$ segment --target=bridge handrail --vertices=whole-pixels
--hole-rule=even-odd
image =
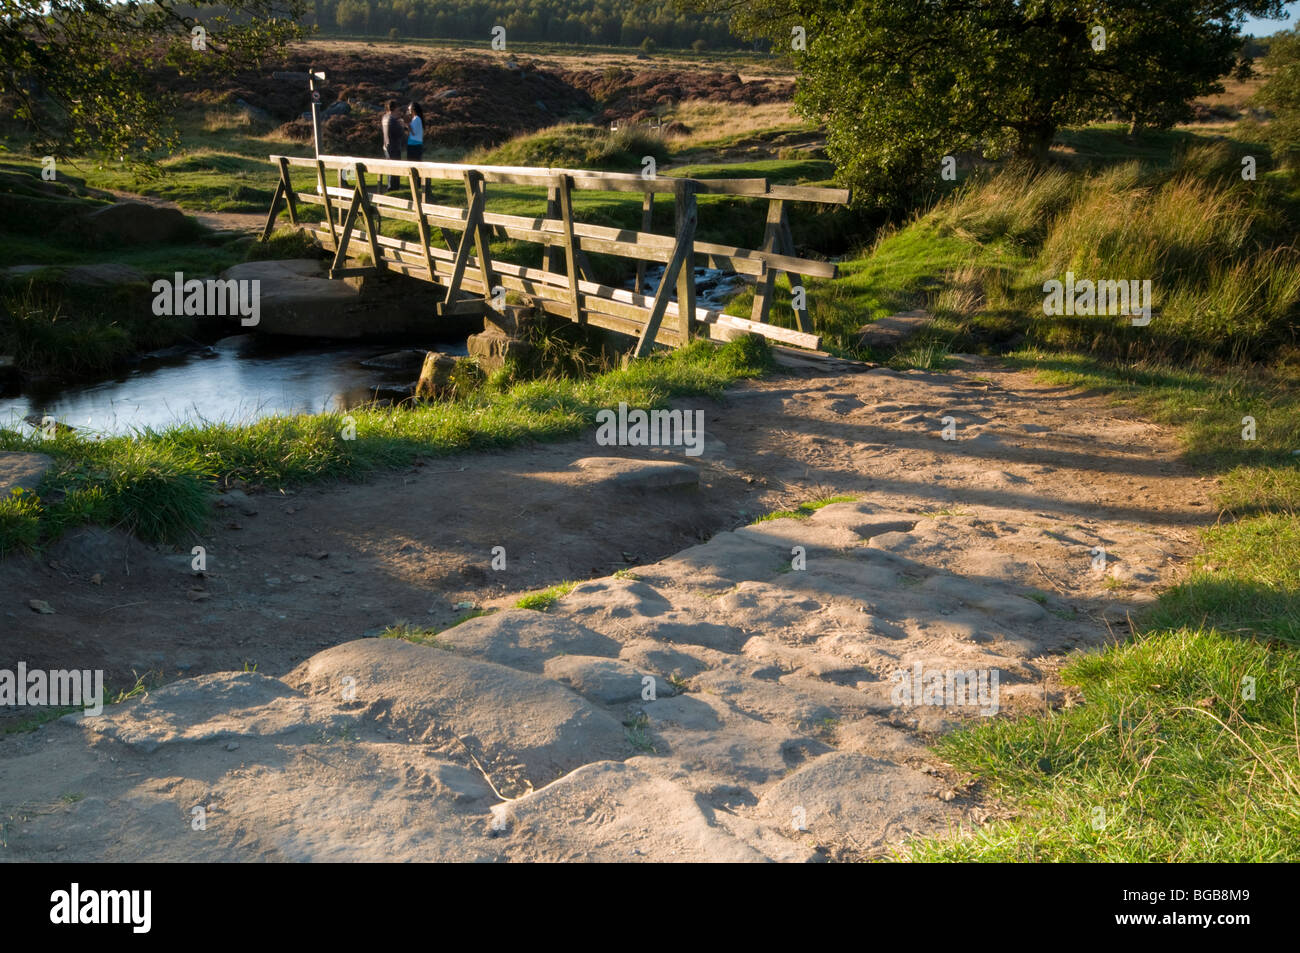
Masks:
[[[429,162],[323,155],[318,158],[272,155],[270,160],[277,163],[284,159],[292,166],[316,169],[318,160],[327,170],[350,171],[360,162],[366,172],[382,175],[406,175],[414,167],[422,178],[460,180],[467,171],[479,172],[485,181],[546,188],[551,185],[556,175],[571,176],[575,188],[593,190],[659,193],[672,193],[686,177],[658,176],[644,177],[640,174],[570,169],[555,167],[519,167]],[[851,199],[851,190],[825,187],[773,185],[765,179],[722,178],[718,179],[691,179],[698,194],[726,194],[845,206]]]

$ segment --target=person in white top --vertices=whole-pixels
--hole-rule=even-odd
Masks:
[[[408,135],[406,148],[408,161],[421,161],[423,152],[424,129],[422,108],[418,102],[411,102],[408,107],[407,114]],[[423,191],[425,201],[432,201],[428,180],[425,178]]]
[[[423,119],[423,113],[420,104],[416,102],[411,102],[408,107],[408,115],[407,160],[412,161],[420,161],[422,157],[424,140]]]

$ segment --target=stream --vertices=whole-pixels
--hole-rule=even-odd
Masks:
[[[186,350],[175,348],[142,356],[138,363],[116,375],[89,382],[69,384],[28,383],[21,391],[0,393],[0,427],[25,430],[45,416],[89,434],[116,435],[189,423],[246,423],[269,416],[346,410],[372,401],[399,399],[407,394],[419,375],[419,368],[393,369],[362,364],[402,348],[391,343],[294,343],[249,333],[220,338],[213,346]],[[742,277],[715,269],[695,268],[698,307],[720,309],[745,284]],[[647,269],[645,293],[653,295],[664,270],[661,266]],[[463,341],[437,343],[437,349],[455,357],[468,353]]]
[[[178,424],[212,422],[246,423],[267,416],[345,410],[378,399],[392,399],[413,385],[420,371],[368,367],[360,363],[401,349],[393,344],[288,344],[249,334],[224,337],[211,346],[179,354],[172,349],[143,357],[137,365],[114,376],[89,383],[44,387],[31,383],[20,393],[0,396],[0,426],[25,430],[24,417],[49,415],[61,423],[93,434],[116,435],[147,428],[160,429]],[[442,353],[466,355],[464,343],[438,343]]]

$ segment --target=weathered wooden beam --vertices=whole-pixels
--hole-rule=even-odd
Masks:
[[[436,274],[432,257],[429,225],[423,213],[421,193],[421,182],[419,172],[412,164],[409,174],[412,202],[416,216],[417,229],[424,255],[428,271],[431,277]]]
[[[282,158],[279,162],[281,182],[287,202],[291,223],[295,225],[299,224],[297,215],[296,194],[292,186],[287,159]]]
[[[423,162],[417,164],[424,178],[449,180],[460,179],[466,170],[478,170],[488,182],[545,188],[557,173],[572,176],[575,188],[609,191],[672,193],[679,178],[670,176],[644,177],[640,174],[554,168],[520,167]],[[695,179],[697,193],[780,198],[784,200],[844,205],[850,201],[851,191],[846,189],[806,186],[768,185],[765,179]],[[367,167],[377,174],[405,174],[401,160],[367,160]],[[355,159],[345,156],[320,156],[329,168],[348,168]],[[293,165],[307,164],[313,160],[298,157],[284,157]],[[274,161],[282,156],[272,156]]]
[[[472,204],[477,195],[480,205],[480,213],[477,223],[468,223],[466,234],[473,234],[477,253],[477,264],[484,286],[488,289],[487,295],[491,296],[494,287],[492,261],[490,257],[490,243],[486,228],[483,222],[483,214],[486,198],[486,184],[482,174],[476,170],[471,169],[464,172],[464,180],[468,205]]]
[[[353,162],[353,169],[356,179],[356,200],[360,205],[366,224],[372,256],[375,267],[379,268],[383,267],[377,239],[379,232],[378,222],[368,197],[364,176],[367,168],[360,162]]]
[[[766,267],[756,283],[751,311],[751,321],[767,323],[770,313],[770,307],[775,288],[775,271],[770,267]],[[777,247],[779,227],[783,212],[783,200],[773,198],[769,203],[763,241],[761,250],[765,252],[774,252]]]
[[[556,176],[556,187],[561,217],[564,229],[563,236],[567,274],[571,292],[571,299],[577,323],[585,324],[580,299],[579,283],[582,277],[579,272],[577,239],[574,234],[571,195],[572,181],[567,175]]]
[[[777,235],[777,249],[794,256],[795,249],[787,215],[783,209]],[[800,330],[809,333],[813,331],[813,323],[806,304],[806,288],[804,288],[805,298],[802,306],[794,306],[797,324]],[[791,288],[792,296],[804,285],[801,277],[787,271],[787,280]]]
[[[562,248],[555,242],[546,241],[544,234],[539,230],[531,230],[539,237],[527,239],[544,242],[542,266],[547,271],[558,272],[561,267]],[[554,221],[560,219],[558,188],[553,185],[548,188],[546,212],[544,220]]]
[[[326,182],[325,169],[323,163],[317,162],[318,187],[325,210],[332,237],[337,243],[337,224],[335,220],[333,207],[329,193],[329,188]]]
[[[341,227],[341,238],[336,241],[336,254],[330,269],[330,277],[336,277],[346,265],[346,253],[351,237],[358,210],[363,203],[358,197],[354,196],[354,200],[350,203],[343,223]]]
[[[278,183],[274,192],[267,220],[259,240],[265,242],[272,233],[277,216],[279,203],[285,194],[285,188],[282,180]]]
[[[634,350],[634,357],[642,357],[649,353],[668,304],[669,291],[681,273],[683,265],[690,266],[689,256],[690,243],[682,239],[687,236],[693,237],[695,226],[694,216],[695,208],[692,204],[685,208],[683,219],[678,222],[678,242],[657,289],[652,309]],[[679,308],[684,304],[679,301]]]
[[[481,221],[485,197],[481,191],[470,196],[466,227],[463,232],[455,255],[451,277],[444,300],[448,303],[452,302],[460,289],[472,248],[478,235],[478,226]]]

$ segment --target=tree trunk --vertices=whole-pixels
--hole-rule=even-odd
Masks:
[[[1021,129],[1019,146],[1016,150],[1019,157],[1037,163],[1044,163],[1048,159],[1049,153],[1056,131],[1056,125],[1048,121],[1043,121]]]

